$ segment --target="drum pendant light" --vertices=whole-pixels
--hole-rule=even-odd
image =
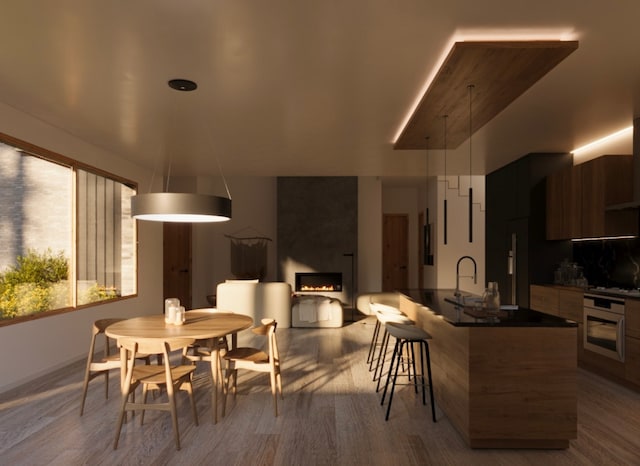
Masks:
[[[132,216],[139,220],[166,222],[194,223],[221,222],[230,220],[232,203],[230,199],[218,196],[190,193],[159,192],[136,195],[132,197],[131,204]]]
[[[197,223],[214,222],[223,222],[231,219],[232,211],[232,200],[223,174],[223,180],[228,197],[190,193],[180,193],[168,192],[171,166],[170,162],[165,192],[141,194],[133,196],[131,200],[131,213],[133,217],[139,220],[166,222]],[[197,84],[193,81],[182,79],[174,79],[167,82],[172,89],[185,92],[197,89]]]

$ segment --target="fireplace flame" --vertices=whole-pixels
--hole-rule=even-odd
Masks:
[[[300,291],[336,291],[336,287],[332,285],[315,286],[303,285],[300,287]]]

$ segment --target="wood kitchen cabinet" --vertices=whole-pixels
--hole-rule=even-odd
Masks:
[[[556,286],[530,285],[530,308],[536,310],[549,314],[582,323],[583,319],[583,293],[582,289]]]
[[[567,167],[547,177],[546,194],[546,204],[547,212],[546,235],[547,240],[560,240],[582,237],[582,218],[581,214],[582,200],[582,165]]]
[[[554,287],[550,286],[530,285],[530,308],[538,311],[557,316],[559,316],[558,303],[559,305],[558,290]]]
[[[631,210],[607,211],[607,206],[623,203],[631,201],[633,196],[632,155],[606,155],[575,166],[566,168],[547,177],[546,198],[547,215],[546,232],[546,240],[560,240],[608,236],[638,235],[638,212]]]
[[[625,305],[625,378],[630,382],[640,386],[640,301],[636,300],[626,300]]]
[[[607,206],[618,204],[631,201],[633,197],[633,160],[631,155],[606,155],[582,164],[582,237],[591,237],[625,235],[634,235],[638,233],[638,212],[630,210],[622,211],[606,211]]]
[[[582,341],[583,335],[583,291],[576,288],[548,285],[530,285],[530,308],[549,314],[576,321],[579,325],[577,336],[577,355],[580,365],[599,374],[623,384],[631,384],[636,391],[640,386],[640,300],[634,299],[625,299],[625,362],[615,361],[599,354],[584,350]]]
[[[530,285],[530,308],[542,312],[574,321],[578,323],[578,330],[576,336],[577,361],[582,361],[584,357],[584,353],[582,341],[583,307],[583,298],[584,294],[582,289],[550,285]]]

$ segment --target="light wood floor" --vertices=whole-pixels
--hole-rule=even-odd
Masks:
[[[424,406],[410,388],[404,386],[395,397],[389,421],[384,422],[384,412],[365,363],[374,321],[369,317],[339,329],[279,329],[277,335],[283,359],[284,398],[279,418],[274,418],[266,374],[240,376],[238,397],[229,407],[226,417],[215,426],[211,420],[209,384],[204,368],[197,374],[195,386],[201,424],[193,425],[186,397],[181,393],[179,409],[182,451],[175,451],[168,412],[148,412],[143,427],[135,420],[124,425],[118,451],[112,449],[118,402],[118,376],[111,377],[111,398],[105,401],[102,380],[95,380],[90,387],[85,416],[79,417],[79,401],[84,362],[75,364],[49,378],[0,396],[0,465],[158,464],[223,465],[431,465],[625,465],[640,464],[640,395],[584,371],[579,371],[579,433],[569,449],[556,451],[514,450],[470,450],[439,409],[438,423],[431,422],[429,405]]]

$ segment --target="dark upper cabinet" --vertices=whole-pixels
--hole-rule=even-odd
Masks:
[[[607,206],[628,202],[633,198],[632,155],[606,155],[575,166],[565,168],[547,177],[547,198],[546,239],[553,240],[628,235],[638,235],[638,211],[630,210],[608,211]]]
[[[546,186],[546,206],[547,210],[546,229],[546,239],[551,240],[559,240],[582,237],[582,218],[581,214],[582,198],[582,165],[566,167],[547,177]]]
[[[569,242],[547,242],[545,233],[546,217],[546,178],[550,174],[572,165],[572,156],[568,154],[530,154],[486,176],[486,225],[485,240],[486,268],[485,273],[488,281],[497,281],[501,292],[501,298],[504,303],[514,303],[525,307],[529,306],[529,283],[550,283],[553,278],[553,272],[562,258],[571,257],[571,246]],[[509,253],[515,251],[515,281],[509,271]],[[515,289],[515,299],[511,298]]]

